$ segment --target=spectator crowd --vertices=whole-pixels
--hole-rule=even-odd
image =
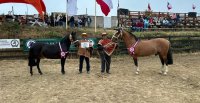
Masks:
[[[172,28],[176,26],[180,21],[180,17],[179,14],[177,14],[173,13],[172,15],[162,16],[153,16],[155,17],[149,16],[140,16],[137,18],[132,18],[131,21],[131,29],[134,31],[143,31],[149,28],[162,28],[160,27],[165,28]]]
[[[58,14],[54,15],[47,16],[49,15],[44,15],[44,20],[39,17],[39,15],[32,15],[34,16],[30,15],[26,16],[27,15],[1,15],[0,18],[0,25],[4,22],[18,22],[20,25],[29,24],[33,26],[33,25],[37,25],[38,24],[40,26],[59,26],[66,27],[66,15]],[[68,19],[67,24],[72,28],[77,27],[81,28],[82,27],[90,27],[92,20],[90,16],[84,15],[80,15],[82,16],[72,16],[68,17]]]

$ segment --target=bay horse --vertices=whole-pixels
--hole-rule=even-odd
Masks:
[[[168,65],[169,65],[173,64],[173,60],[172,55],[171,46],[170,42],[166,39],[162,38],[157,38],[149,40],[142,40],[138,39],[135,35],[122,29],[123,28],[118,28],[120,29],[116,29],[117,31],[112,37],[112,41],[115,42],[120,38],[122,38],[125,43],[125,44],[130,55],[133,57],[134,63],[136,67],[136,74],[140,74],[139,73],[138,59],[137,58],[142,56],[159,55],[160,60],[162,64],[161,71],[160,73],[166,75],[167,75],[168,69]],[[163,69],[164,68],[166,69]]]
[[[61,59],[61,73],[64,74],[65,74],[64,65],[65,65],[65,61],[69,52],[69,50],[71,43],[75,43],[77,38],[76,37],[76,32],[72,32],[71,34],[67,35],[63,38],[62,38],[60,42],[55,44],[47,44],[38,42],[31,44],[31,46],[29,51],[28,64],[30,67],[30,72],[31,76],[33,75],[32,68],[33,66],[37,66],[38,71],[40,74],[41,75],[43,74],[40,69],[39,64],[40,64],[40,60],[41,58],[56,59]]]

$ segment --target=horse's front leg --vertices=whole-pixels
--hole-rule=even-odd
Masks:
[[[136,74],[139,74],[139,70],[140,72],[138,65],[138,59],[135,57],[133,57],[134,63],[136,67]]]
[[[40,74],[41,76],[43,73],[41,71],[39,66],[40,62],[40,58],[37,58],[37,67],[38,71]]]
[[[33,75],[32,66],[30,66],[30,71],[31,77]]]
[[[64,67],[66,58],[61,58],[61,73],[64,74],[65,74],[65,72]]]

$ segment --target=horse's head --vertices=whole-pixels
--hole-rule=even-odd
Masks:
[[[123,33],[122,35],[122,28],[117,28],[119,29],[113,29],[117,31],[115,34],[114,33],[111,40],[114,42],[117,42],[118,39],[122,37]]]
[[[69,36],[69,40],[73,43],[77,41],[77,39],[76,32],[73,32],[73,30]]]

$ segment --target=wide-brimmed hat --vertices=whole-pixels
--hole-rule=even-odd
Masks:
[[[109,35],[105,32],[101,33],[101,36],[104,36]]]
[[[87,33],[82,33],[81,36],[88,36]]]

